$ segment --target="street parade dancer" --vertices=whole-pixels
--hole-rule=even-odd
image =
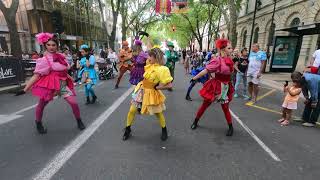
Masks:
[[[122,48],[119,53],[120,68],[120,72],[116,83],[115,88],[116,90],[119,86],[119,84],[123,76],[126,71],[131,71],[132,67],[133,67],[132,60],[132,51],[129,47],[129,45],[127,41],[123,41],[122,44]]]
[[[171,76],[172,77],[174,78],[175,63],[178,61],[179,61],[179,57],[177,52],[175,51],[174,50],[174,45],[173,43],[169,41],[167,44],[167,45],[169,49],[170,50],[165,51],[166,61],[165,67],[166,65],[169,68]],[[173,89],[169,89],[170,91]]]
[[[129,82],[133,85],[137,85],[142,79],[143,81],[144,67],[146,65],[146,61],[148,57],[148,54],[143,51],[142,48],[142,41],[138,40],[136,40],[134,46],[132,47],[133,61],[133,67],[130,73],[130,77]]]
[[[80,110],[76,98],[72,77],[68,75],[68,69],[70,68],[64,55],[58,53],[58,48],[59,44],[58,40],[56,36],[50,33],[40,33],[36,35],[36,39],[39,44],[44,46],[46,50],[43,57],[36,60],[36,67],[34,73],[32,77],[28,82],[23,90],[17,93],[17,95],[23,94],[32,88],[32,95],[39,97],[39,101],[36,107],[36,121],[36,127],[39,134],[46,134],[47,130],[42,123],[43,111],[46,105],[52,100],[54,96],[58,95],[64,98],[70,106],[77,121],[77,125],[80,130],[86,129],[82,121],[80,115]]]
[[[191,83],[197,80],[203,76],[209,73],[215,73],[215,77],[210,79],[205,83],[203,87],[199,92],[203,98],[203,102],[196,115],[196,117],[191,127],[193,130],[197,128],[199,120],[205,111],[212,103],[212,102],[216,102],[220,103],[229,127],[228,132],[227,130],[226,136],[232,136],[233,134],[232,118],[229,109],[229,103],[232,99],[234,90],[232,84],[231,79],[231,75],[233,71],[233,62],[230,56],[232,52],[232,48],[230,42],[225,39],[220,39],[216,41],[216,46],[219,51],[219,56],[211,60],[209,64],[207,64],[204,70],[197,75],[191,79]]]
[[[88,45],[84,44],[82,46],[81,44],[80,50],[82,57],[79,63],[80,63],[80,66],[81,70],[79,71],[78,78],[81,78],[81,83],[84,85],[86,98],[86,104],[94,104],[96,101],[97,97],[93,89],[94,85],[96,85],[98,80],[98,76],[96,71],[94,67],[95,65],[95,58],[94,56],[90,54],[90,49]],[[90,99],[90,95],[92,99],[91,101]]]
[[[128,113],[125,131],[123,136],[123,140],[127,140],[131,134],[131,127],[133,123],[136,113],[140,111],[141,114],[154,115],[157,117],[160,123],[162,130],[161,140],[165,141],[168,137],[165,118],[163,112],[166,108],[164,103],[166,98],[161,91],[167,89],[172,88],[172,83],[173,78],[171,77],[169,69],[165,66],[163,66],[164,62],[164,55],[160,48],[154,46],[149,52],[149,58],[147,64],[144,68],[145,71],[143,77],[145,78],[136,86],[132,95],[132,99],[130,109]]]

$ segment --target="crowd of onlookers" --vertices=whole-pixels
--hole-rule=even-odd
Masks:
[[[282,118],[278,121],[284,126],[288,125],[292,116],[292,111],[298,108],[297,104],[301,93],[303,93],[305,100],[305,108],[303,114],[302,113],[303,126],[310,127],[314,127],[320,114],[320,68],[319,70],[320,63],[320,49],[314,52],[310,65],[302,72],[292,72],[290,83],[286,82],[283,86],[283,90],[285,94],[282,106],[283,109]],[[232,80],[235,89],[234,98],[242,97],[246,100],[250,100],[252,103],[256,103],[259,92],[261,78],[265,68],[267,60],[269,60],[270,56],[265,50],[260,50],[260,49],[258,44],[253,44],[251,51],[249,54],[247,47],[240,50],[235,49],[231,57],[234,63],[234,72],[232,75]],[[216,51],[213,49],[209,51],[204,50],[204,51],[197,50],[193,52],[185,49],[181,51],[182,59],[185,69],[185,73],[188,74],[194,69],[205,66],[210,60],[218,55]]]

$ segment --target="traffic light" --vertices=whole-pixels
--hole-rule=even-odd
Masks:
[[[176,29],[175,26],[172,26],[172,30],[174,33]]]

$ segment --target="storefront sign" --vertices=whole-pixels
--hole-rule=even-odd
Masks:
[[[282,36],[280,37],[276,37],[275,44],[273,52],[272,60],[271,69],[287,69],[290,71],[295,67],[297,59],[297,53],[299,53],[299,44],[300,38],[297,36]]]

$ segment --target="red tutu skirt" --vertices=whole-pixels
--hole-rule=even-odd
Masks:
[[[57,72],[53,71],[49,74],[44,76],[41,76],[39,80],[33,85],[32,90],[32,94],[39,97],[40,98],[45,100],[48,101],[52,100],[55,95],[59,94],[60,90],[63,88],[64,88],[62,83],[60,83],[64,81],[66,82],[66,86],[71,90],[73,95],[75,95],[74,86],[72,79],[69,78],[65,72]]]
[[[227,94],[228,100],[228,102],[232,101],[234,90],[234,89],[231,82],[229,81],[222,81],[218,79],[214,78],[213,79],[209,79],[204,85],[203,87],[199,92],[199,94],[203,97],[205,101],[214,102],[219,95],[220,95],[222,90],[221,87],[221,83],[228,84],[229,86]]]

